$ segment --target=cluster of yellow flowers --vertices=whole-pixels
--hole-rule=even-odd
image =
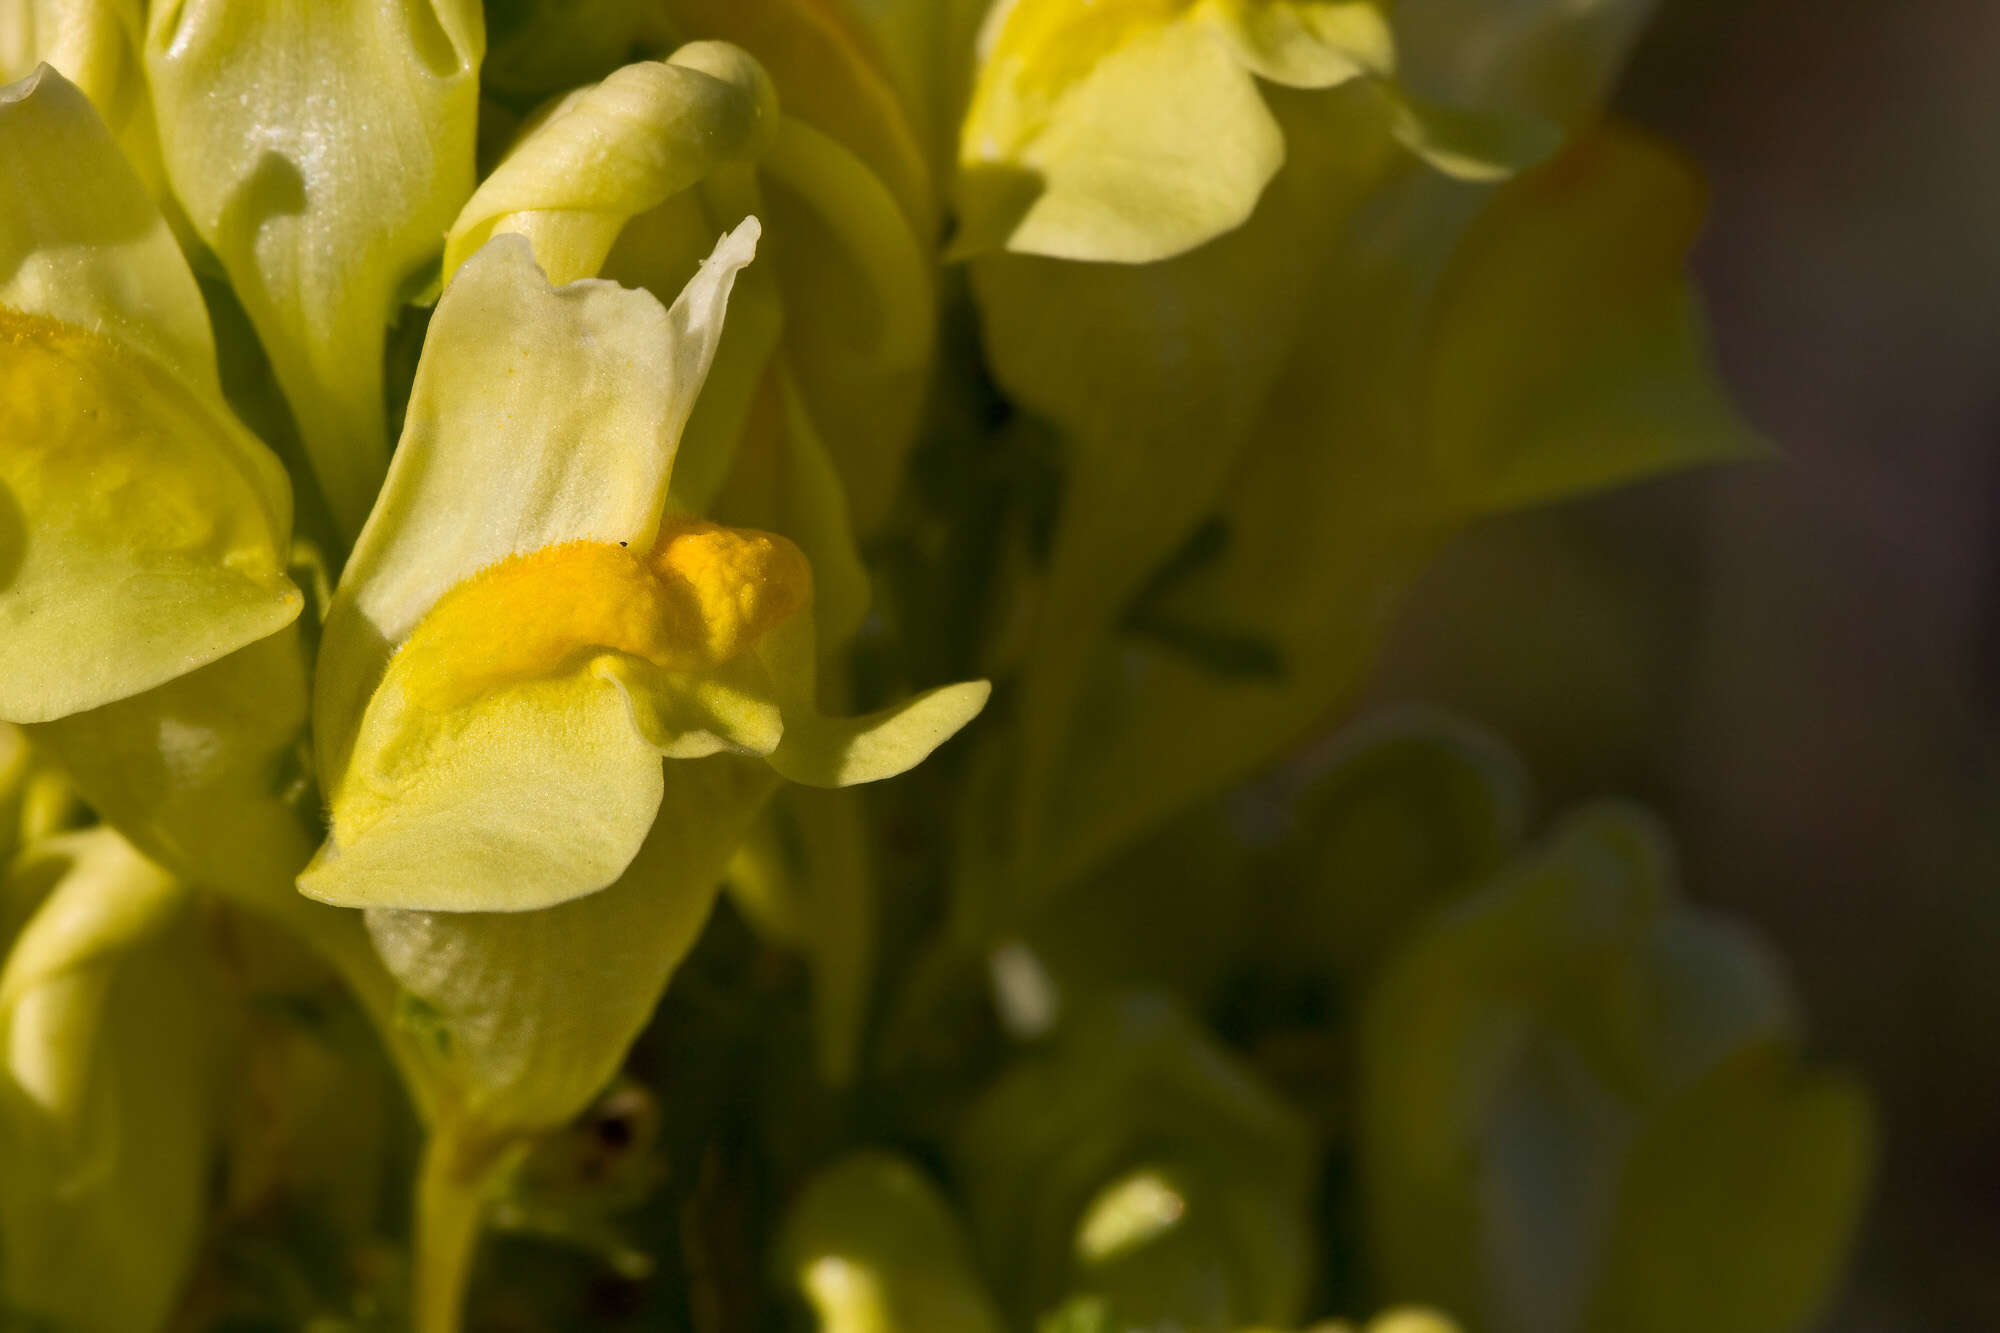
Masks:
[[[1364,0],[818,0],[0,0],[0,270],[0,1316],[117,1333],[222,1322],[217,1235],[308,1197],[372,1241],[407,1105],[424,1143],[410,1170],[407,1297],[346,1281],[313,1327],[457,1329],[485,1223],[540,1215],[512,1191],[621,1070],[727,886],[743,919],[810,970],[813,1084],[888,1097],[980,979],[1016,1043],[933,1139],[961,1198],[885,1147],[929,1133],[854,1116],[803,1167],[769,1254],[827,1333],[1297,1325],[1324,1266],[1313,1201],[1327,1130],[1223,1051],[1153,945],[1232,903],[1201,951],[1210,976],[1260,955],[1239,928],[1262,879],[1271,926],[1355,996],[1360,1082],[1340,1113],[1368,1198],[1376,1296],[1432,1304],[1488,1329],[1790,1328],[1826,1291],[1866,1169],[1866,1107],[1846,1084],[1798,1082],[1794,1020],[1770,965],[1734,935],[1670,903],[1651,825],[1622,810],[1588,812],[1523,860],[1490,767],[1461,736],[1423,729],[1364,747],[1363,776],[1419,756],[1423,877],[1348,848],[1333,813],[1255,865],[1200,812],[1325,724],[1356,687],[1396,593],[1446,535],[1481,515],[1758,448],[1715,386],[1682,263],[1700,217],[1698,182],[1674,153],[1600,114],[1642,4],[1432,0],[1407,18]],[[983,712],[991,687],[1005,700],[895,806],[845,789],[906,773]],[[932,925],[878,986],[892,888]],[[354,1018],[365,1039],[271,1019],[273,994]],[[1534,1182],[1538,1132],[1577,1149],[1576,1170]],[[1444,1329],[1442,1317],[1405,1309],[1373,1333]],[[1745,1220],[1698,1223],[1734,1188]],[[1722,1275],[1692,1287],[1681,1244]]]

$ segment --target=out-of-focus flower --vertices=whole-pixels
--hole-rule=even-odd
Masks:
[[[1656,0],[1510,0],[1496,5],[1485,0],[1407,0],[1394,6],[1399,79],[1423,97],[1506,116],[1529,116],[1572,130],[1594,118],[1605,102],[1633,44],[1656,7]]]
[[[297,617],[303,599],[285,574],[291,522],[291,494],[279,461],[238,423],[223,402],[206,315],[192,276],[156,208],[86,98],[47,67],[0,91],[0,174],[10,183],[0,205],[0,490],[0,718],[40,723],[120,700],[163,684],[277,631]]]
[[[75,791],[65,775],[53,768],[30,746],[23,728],[0,722],[0,872],[11,863],[16,853],[38,840],[81,822],[82,813]]]
[[[1474,894],[1437,912],[1386,965],[1363,1018],[1361,1128],[1370,1249],[1386,1294],[1434,1300],[1498,1330],[1792,1329],[1806,1323],[1825,1299],[1857,1217],[1873,1141],[1868,1099],[1848,1080],[1798,1068],[1798,1017],[1773,961],[1739,930],[1673,900],[1663,837],[1649,820],[1608,806],[1577,814],[1541,851]]]
[[[475,0],[369,1],[296,7],[251,0],[187,0],[149,7],[144,57],[167,177],[197,234],[219,260],[266,349],[341,537],[351,538],[367,513],[388,461],[382,362],[386,327],[401,300],[429,285],[439,237],[472,189],[483,15]]]
[[[106,828],[45,839],[29,849],[0,881],[0,942],[7,945],[0,971],[0,1283],[8,1313],[87,1333],[128,1333],[160,1327],[173,1306],[202,1232],[211,1130],[199,970],[187,965],[194,948],[186,889]]]
[[[953,1145],[975,1240],[1016,1319],[1029,1319],[1077,1302],[1102,1302],[1113,1327],[1233,1328],[1255,1323],[1293,1324],[1302,1314],[1312,1264],[1308,1217],[1315,1152],[1307,1126],[1297,1114],[1236,1065],[1163,996],[1123,996],[1082,1014],[1044,1051],[1025,1056],[970,1107]]]
[[[1315,1323],[1304,1329],[1301,1333],[1459,1333],[1459,1326],[1441,1313],[1420,1307],[1406,1306],[1389,1310],[1377,1315],[1362,1327],[1344,1320],[1330,1320]],[[1241,1329],[1238,1333],[1278,1333],[1278,1329]]]
[[[1383,119],[1346,89],[1288,104],[1289,160],[1246,226],[1168,264],[1131,267],[1005,256],[978,261],[974,274],[999,375],[1063,428],[1070,468],[1033,634],[1022,653],[1022,722],[1010,752],[988,754],[995,780],[1012,790],[1012,820],[985,833],[967,880],[974,898],[1054,892],[1174,809],[1248,775],[1335,707],[1364,671],[1396,595],[1444,536],[1475,517],[1681,466],[1760,453],[1709,374],[1707,342],[1681,267],[1701,215],[1700,186],[1680,159],[1637,134],[1606,126],[1583,135],[1552,161],[1484,192],[1392,165]],[[1008,804],[981,791],[981,825]],[[978,861],[997,857],[1012,868],[991,874]]]
[[[814,1176],[791,1207],[777,1242],[776,1263],[785,1280],[813,1309],[819,1333],[998,1333],[1004,1325],[971,1262],[960,1224],[933,1184],[913,1165],[888,1153],[864,1152],[848,1156]]]
[[[1275,828],[1250,837],[1226,799],[1204,803],[1136,844],[1038,917],[1023,934],[1067,1004],[1118,989],[1165,986],[1215,1006],[1251,976],[1261,985],[1297,985],[1345,997],[1363,995],[1377,968],[1435,908],[1497,872],[1518,854],[1526,825],[1528,784],[1519,762],[1497,739],[1455,719],[1413,710],[1371,717],[1338,735],[1282,801],[1267,789],[1264,796],[1283,812],[1282,837]]]
[[[969,98],[981,23],[994,8],[983,0],[851,0],[847,7],[879,53],[908,111],[911,128],[941,189],[950,183],[961,118]]]
[[[1418,107],[1389,82],[1395,63],[1394,41],[1384,7],[1370,0],[1018,0],[995,13],[961,134],[958,195],[961,229],[954,248],[963,256],[999,249],[1076,260],[1146,264],[1180,254],[1244,224],[1286,159],[1289,133],[1258,90],[1259,79],[1289,89],[1323,90],[1362,80],[1394,138],[1450,173],[1488,180],[1546,153],[1555,140],[1546,127]]]

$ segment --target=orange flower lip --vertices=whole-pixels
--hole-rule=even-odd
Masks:
[[[686,519],[671,519],[644,555],[618,544],[586,540],[567,542],[501,560],[451,590],[431,609],[398,654],[404,688],[412,702],[429,711],[446,712],[504,685],[560,674],[596,652],[621,652],[671,671],[696,672],[727,664],[812,600],[811,570],[801,551],[783,536]]]

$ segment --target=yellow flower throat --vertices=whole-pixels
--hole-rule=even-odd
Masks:
[[[713,669],[735,658],[812,600],[811,568],[798,548],[781,536],[682,518],[668,519],[651,550],[642,554],[618,544],[578,540],[503,559],[454,588],[436,603],[398,653],[397,672],[411,702],[431,711],[448,712],[497,687],[558,675],[600,652],[622,652],[676,673]]]

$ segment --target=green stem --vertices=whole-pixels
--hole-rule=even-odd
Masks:
[[[460,1333],[466,1293],[481,1232],[487,1192],[502,1152],[491,1139],[467,1134],[462,1126],[440,1118],[428,1141],[418,1182],[413,1333]]]

